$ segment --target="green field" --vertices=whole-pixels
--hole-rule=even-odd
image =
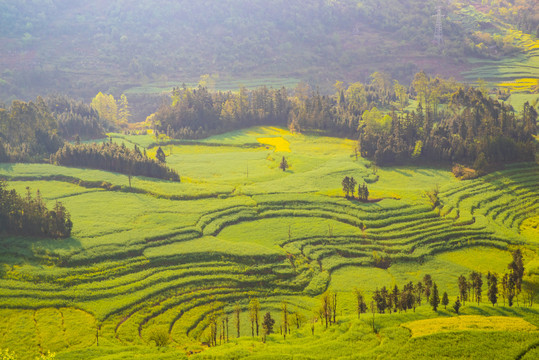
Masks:
[[[374,168],[368,160],[354,157],[355,141],[310,135],[292,134],[281,128],[261,127],[231,132],[195,142],[174,142],[164,146],[168,164],[181,174],[181,184],[135,176],[130,190],[127,176],[111,172],[36,164],[0,164],[0,176],[19,192],[39,190],[49,206],[60,199],[71,214],[74,226],[71,238],[62,240],[19,238],[2,239],[0,291],[0,348],[15,352],[18,359],[31,359],[48,350],[57,353],[56,359],[176,359],[191,356],[196,359],[246,358],[253,359],[278,358],[326,359],[335,358],[471,358],[530,359],[537,355],[539,308],[523,306],[524,294],[519,295],[519,306],[489,305],[484,284],[483,303],[466,303],[461,314],[477,316],[472,322],[461,321],[454,312],[441,307],[437,313],[425,304],[405,313],[375,315],[376,334],[372,330],[372,313],[356,317],[353,288],[363,289],[369,303],[374,289],[419,281],[428,273],[453,303],[458,295],[457,277],[475,271],[504,273],[516,247],[523,249],[526,285],[538,285],[539,166],[534,163],[515,164],[475,180],[458,181],[447,168],[409,166]],[[266,343],[251,335],[247,304],[254,296],[260,300],[262,314],[269,310],[276,320],[277,334],[269,336]],[[328,289],[337,292],[338,304],[337,323],[326,330],[318,319],[311,330],[312,311],[320,306],[320,295]],[[207,345],[210,319],[213,314],[230,318],[230,342],[210,349]],[[346,175],[368,184],[371,203],[344,199],[340,181]],[[279,334],[282,301],[303,320],[298,330],[295,325],[286,340]],[[152,135],[114,135],[112,140],[155,150]],[[424,193],[438,185],[442,207],[433,211]],[[167,347],[157,347],[150,337],[158,330],[169,336]],[[235,303],[241,308],[241,338],[237,339],[233,314]],[[414,321],[450,317],[445,328]],[[507,322],[487,316],[519,317],[520,326],[504,326]],[[373,266],[380,257],[391,259],[387,269]],[[291,167],[283,172],[277,166],[284,155]],[[425,328],[428,333],[418,336],[405,326]],[[97,185],[105,181],[118,186],[108,190]]]

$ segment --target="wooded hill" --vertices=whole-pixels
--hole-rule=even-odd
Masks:
[[[486,39],[478,32],[493,27],[488,21],[480,22],[459,13],[459,6],[478,1],[466,1],[455,4],[442,1],[445,46],[442,53],[433,41],[437,1],[403,0],[336,0],[332,1],[264,0],[146,1],[91,1],[53,0],[45,2],[2,0],[0,4],[0,44],[3,50],[0,60],[0,99],[28,98],[53,92],[71,93],[88,99],[100,91],[119,93],[132,85],[158,81],[195,81],[204,73],[241,78],[265,77],[296,78],[330,88],[333,79],[364,80],[373,71],[387,71],[401,80],[422,69],[434,74],[459,75],[466,57],[500,57],[516,51],[509,40]],[[536,2],[497,0],[481,5],[496,16],[515,25],[524,32],[535,32],[538,24]]]

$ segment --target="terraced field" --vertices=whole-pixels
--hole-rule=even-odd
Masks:
[[[369,183],[372,201],[365,203],[344,198],[339,186],[344,175],[363,180],[376,178],[368,161],[353,157],[353,141],[291,134],[278,128],[253,128],[194,142],[167,144],[168,164],[177,169],[184,180],[180,184],[135,177],[130,190],[127,176],[100,171],[41,165],[0,165],[0,176],[10,179],[10,186],[20,191],[39,188],[48,203],[61,200],[71,213],[75,225],[72,238],[58,241],[17,238],[2,240],[0,294],[0,348],[12,348],[20,358],[32,358],[47,350],[58,352],[59,359],[106,358],[115,352],[130,358],[134,352],[152,359],[154,332],[167,332],[170,341],[168,353],[158,358],[175,358],[207,349],[211,316],[227,319],[231,339],[236,337],[234,306],[241,307],[240,335],[249,340],[251,329],[247,313],[250,298],[260,298],[263,313],[270,310],[280,325],[280,302],[286,301],[291,312],[301,314],[304,324],[295,335],[298,339],[309,335],[312,311],[319,303],[317,296],[330,287],[339,293],[342,323],[336,331],[313,342],[335,347],[347,337],[361,339],[361,346],[382,346],[379,339],[368,335],[370,323],[354,322],[353,286],[362,286],[369,298],[374,287],[414,281],[427,271],[456,299],[456,279],[461,273],[479,267],[499,271],[510,258],[508,251],[516,246],[526,247],[526,265],[536,263],[537,239],[532,233],[533,223],[539,214],[539,165],[521,163],[476,180],[459,182],[445,169],[407,167],[378,169],[377,179]],[[467,250],[486,255],[484,259],[503,257],[502,266],[460,260]],[[423,193],[439,184],[443,208],[433,210]],[[151,136],[114,136],[114,140],[150,147]],[[396,331],[403,342],[411,341],[403,328],[382,332],[383,339],[392,339],[391,331]],[[537,309],[519,313],[535,326],[539,325]],[[276,167],[284,155],[292,166],[285,173]],[[528,346],[533,341],[515,331],[513,335]],[[232,350],[228,344],[223,347],[227,358]],[[428,306],[417,310],[427,318]],[[296,343],[298,351],[312,352]],[[418,320],[411,315],[400,322]],[[100,186],[99,182],[108,181],[112,186]],[[267,351],[252,345],[251,351]]]

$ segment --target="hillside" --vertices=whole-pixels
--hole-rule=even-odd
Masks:
[[[0,164],[0,174],[20,193],[27,187],[40,190],[49,205],[61,198],[74,223],[70,239],[54,240],[14,237],[2,239],[4,265],[0,282],[1,348],[14,350],[19,359],[31,359],[47,349],[57,353],[57,359],[100,359],[133,357],[171,359],[203,351],[197,358],[280,358],[301,355],[309,359],[361,356],[365,358],[423,358],[436,355],[463,358],[482,356],[511,359],[519,355],[535,358],[539,321],[537,306],[527,304],[528,292],[537,293],[537,221],[539,214],[537,179],[539,169],[536,163],[519,163],[475,180],[459,181],[445,168],[411,167],[373,167],[369,161],[354,156],[355,142],[320,136],[293,134],[281,128],[257,127],[181,144],[164,145],[168,165],[182,173],[182,183],[133,176],[131,190],[127,175],[43,164]],[[357,319],[354,288],[360,288],[369,303],[378,288],[423,281],[427,273],[449,297],[450,307],[434,312],[426,302],[414,311],[375,315],[375,334],[370,312]],[[509,307],[500,293],[496,308],[486,298],[485,280],[483,301],[464,304],[460,316],[450,310],[459,293],[457,278],[472,271],[504,273],[515,249],[523,252],[525,273],[518,305]],[[261,337],[250,337],[249,300],[257,297],[261,303],[260,313],[270,312],[276,321],[276,333],[261,343]],[[319,314],[320,295],[328,289],[337,295],[336,324],[326,329]],[[344,175],[368,184],[370,203],[345,198],[340,187]],[[114,142],[144,148],[151,157],[155,151],[153,135],[112,135]],[[292,320],[297,314],[299,330],[291,319],[291,334],[284,339],[279,334],[283,301]],[[426,192],[438,186],[440,206],[433,208]],[[414,322],[439,317],[449,317],[445,331],[436,323]],[[228,318],[229,342],[223,345],[221,321]],[[235,310],[240,310],[240,339],[236,339]],[[278,166],[283,156],[291,166],[283,172]],[[208,347],[214,327],[218,346]],[[113,185],[105,188],[86,185],[105,181]],[[155,347],[161,333],[167,346]]]
[[[118,96],[123,92],[140,93],[159,92],[182,83],[196,83],[202,74],[213,74],[217,80],[217,87],[252,85],[294,86],[301,80],[328,91],[336,80],[363,81],[374,71],[386,71],[401,81],[409,82],[412,74],[422,69],[431,74],[460,79],[497,78],[494,71],[507,61],[515,62],[522,67],[528,54],[519,37],[508,32],[520,30],[535,34],[537,7],[522,0],[513,4],[502,2],[508,11],[497,13],[499,6],[479,5],[475,2],[452,3],[442,2],[445,47],[441,49],[433,42],[437,2],[389,0],[382,5],[376,0],[302,1],[280,1],[210,0],[193,2],[164,0],[158,5],[151,1],[78,1],[56,0],[41,3],[0,1],[0,45],[3,51],[0,61],[0,99],[7,102],[14,98],[25,99],[49,93],[66,93],[89,100],[100,90]],[[524,76],[514,69],[509,80]]]

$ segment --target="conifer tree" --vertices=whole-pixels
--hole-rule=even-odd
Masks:
[[[436,283],[433,283],[432,286],[432,293],[430,297],[430,304],[435,312],[436,311],[440,302],[439,294],[438,293],[438,289]]]
[[[458,296],[457,295],[457,299],[453,305],[453,308],[456,314],[458,315],[459,313],[459,309],[461,308],[461,304]]]
[[[287,169],[289,168],[288,162],[287,161],[285,157],[283,156],[281,161],[279,165],[279,167],[283,172]]]
[[[443,295],[441,304],[444,305],[444,309],[446,309],[448,304],[449,304],[449,301],[447,292],[444,292]]]

